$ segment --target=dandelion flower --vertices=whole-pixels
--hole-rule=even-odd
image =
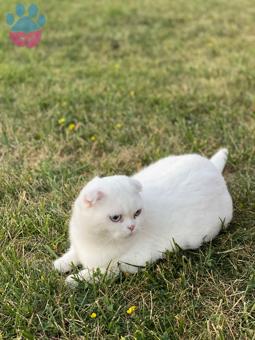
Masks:
[[[129,94],[131,97],[134,97],[135,93],[134,91],[130,91]]]
[[[133,306],[135,305],[131,306],[127,311],[127,314],[130,315],[131,315],[137,310],[137,306]]]
[[[118,123],[114,126],[118,129],[119,129],[123,127],[124,126],[120,123]]]
[[[118,63],[114,65],[115,70],[119,70],[120,69],[120,65]]]
[[[94,135],[93,136],[92,135],[90,139],[92,142],[96,141],[96,136]]]
[[[90,318],[95,319],[97,316],[98,315],[94,312],[90,314]]]
[[[58,121],[59,126],[60,125],[63,125],[66,121],[67,120],[63,117],[61,117]]]
[[[70,131],[73,131],[75,129],[76,125],[74,123],[70,123],[68,127],[69,132]]]

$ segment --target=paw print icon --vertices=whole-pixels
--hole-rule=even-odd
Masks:
[[[11,27],[11,31],[9,33],[10,40],[17,46],[23,46],[28,48],[32,48],[38,45],[41,40],[42,32],[42,27],[46,24],[46,19],[44,15],[39,15],[39,11],[37,6],[35,4],[31,4],[28,8],[27,14],[25,8],[22,4],[16,4],[16,15],[17,17],[15,21],[15,16],[11,13],[6,14],[6,20],[7,24]]]

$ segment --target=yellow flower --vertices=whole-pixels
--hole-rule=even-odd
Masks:
[[[119,123],[118,123],[114,126],[118,129],[119,129],[123,127],[123,124]]]
[[[137,306],[132,306],[127,310],[127,314],[132,315],[135,311],[136,309],[137,311]]]
[[[73,131],[75,129],[76,125],[74,123],[70,123],[68,127],[69,131]]]
[[[118,63],[114,65],[115,70],[119,70],[120,69],[120,65]]]
[[[90,139],[92,142],[96,141],[96,136],[94,135],[93,136],[92,135]]]
[[[68,103],[65,101],[61,103],[62,105],[62,107],[67,107]]]
[[[59,125],[63,125],[66,121],[67,120],[63,117],[59,119],[58,122]]]
[[[94,312],[90,314],[90,317],[93,319],[95,319],[97,316],[98,315]]]
[[[130,91],[129,94],[131,97],[134,97],[135,93],[134,91]]]

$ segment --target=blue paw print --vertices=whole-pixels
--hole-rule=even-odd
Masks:
[[[46,21],[45,15],[41,15],[37,18],[36,18],[38,14],[38,8],[35,4],[31,4],[28,9],[28,16],[25,16],[25,7],[21,4],[17,4],[16,7],[16,15],[21,18],[17,20],[15,24],[14,23],[15,19],[13,14],[9,13],[6,16],[6,20],[7,24],[11,26],[11,31],[14,32],[19,32],[28,33],[35,32],[39,30],[45,25]]]

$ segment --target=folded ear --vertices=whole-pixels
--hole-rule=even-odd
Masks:
[[[141,192],[142,190],[142,184],[137,180],[133,178],[130,178],[131,183],[134,188],[137,192]]]
[[[93,207],[96,203],[102,199],[106,195],[103,192],[95,188],[95,189],[90,190],[84,193],[83,199],[86,207],[89,208]]]

